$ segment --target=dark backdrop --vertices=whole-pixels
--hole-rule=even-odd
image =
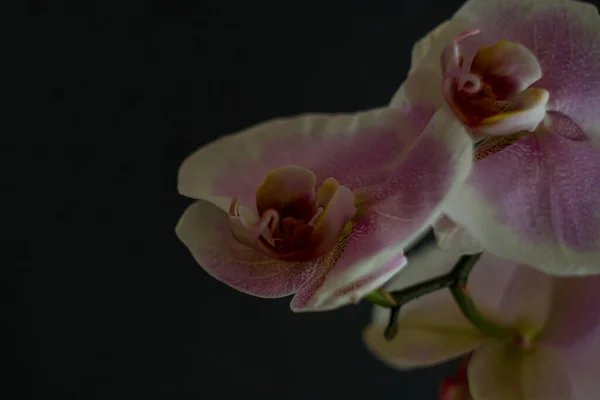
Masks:
[[[422,0],[269,3],[209,3],[185,0],[60,3],[40,0],[20,9],[28,15],[10,37],[16,55],[3,63],[21,62],[25,77],[16,82],[26,103],[17,130],[2,133],[14,158],[6,167],[8,189],[20,191],[10,211],[19,222],[11,226],[7,250],[18,260],[2,267],[6,297],[2,307],[10,371],[5,388],[14,392],[7,398],[50,399],[226,399],[240,397],[255,399],[435,399],[440,380],[455,365],[403,373],[392,371],[369,355],[361,341],[361,331],[369,319],[370,307],[367,303],[327,313],[292,314],[287,299],[267,301],[243,295],[208,277],[174,235],[174,225],[190,200],[176,194],[176,174],[180,161],[199,146],[223,134],[233,132],[269,118],[307,112],[349,112],[385,105],[407,74],[412,43],[457,10],[460,0],[434,2]]]

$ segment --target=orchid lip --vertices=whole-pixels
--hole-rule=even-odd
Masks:
[[[461,34],[443,52],[441,58],[444,71],[443,91],[444,97],[455,114],[472,132],[472,137],[476,140],[488,135],[509,135],[522,130],[533,132],[544,118],[549,93],[542,89],[531,87],[533,83],[540,79],[542,72],[538,61],[534,54],[523,45],[506,41],[499,41],[493,46],[482,46],[468,65],[464,65],[459,46],[460,42],[478,33],[474,31]]]
[[[321,256],[337,245],[346,225],[356,213],[355,197],[351,190],[341,185],[334,178],[329,178],[321,183],[318,194],[315,192],[316,176],[309,170],[296,166],[283,166],[269,172],[263,184],[257,189],[256,202],[256,212],[251,216],[242,215],[238,198],[234,197],[230,203],[229,212],[233,235],[238,241],[274,258],[291,261],[303,261]]]

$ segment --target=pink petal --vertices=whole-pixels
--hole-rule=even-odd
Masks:
[[[312,171],[316,176],[317,188],[326,178],[334,178],[344,186],[354,189],[377,183],[387,178],[381,169],[395,162],[412,144],[418,135],[402,110],[388,109],[377,109],[354,114],[320,115],[309,115],[271,120],[237,133],[223,137],[202,147],[186,159],[180,167],[178,185],[179,192],[185,196],[212,201],[222,198],[230,199],[237,195],[242,206],[253,207],[256,190],[270,171],[283,166],[295,165]]]
[[[332,310],[348,304],[356,303],[362,298],[383,285],[406,264],[406,260],[402,254],[396,254],[392,252],[381,252],[368,259],[356,262],[349,266],[339,266],[341,256],[344,250],[340,248],[334,251],[316,263],[316,270],[307,283],[300,288],[291,303],[292,310],[296,312],[317,311],[323,311]]]
[[[584,345],[575,348],[563,349],[566,351],[561,351],[561,357],[570,380],[572,389],[574,394],[572,398],[579,400],[596,400],[600,391],[600,382],[598,379],[598,372],[600,369],[600,335],[596,334],[590,336]]]
[[[549,312],[552,301],[553,278],[528,266],[515,264],[487,253],[479,262],[481,278],[475,271],[470,281],[471,292],[480,291],[481,297],[473,296],[479,300],[477,304],[483,303],[484,296],[491,300],[493,291],[491,284],[502,287],[501,283],[505,283],[501,297],[497,297],[498,314],[503,322],[518,328],[522,332],[533,338],[542,331],[549,317]],[[501,279],[511,270],[510,277],[506,280]]]
[[[597,341],[596,351],[600,359],[600,312],[600,276],[591,276],[554,279],[554,283],[550,313],[550,318],[547,322],[543,333],[539,340],[547,345],[559,348],[565,351],[577,351],[581,349],[592,350],[588,347],[590,342]]]
[[[310,285],[300,290],[292,305],[295,310],[337,307],[348,300],[357,301],[389,279],[404,265],[403,252],[406,245],[422,234],[440,214],[441,206],[450,192],[458,188],[468,175],[472,160],[472,147],[470,139],[460,124],[453,118],[448,110],[444,109],[436,114],[418,140],[402,157],[402,161],[397,164],[386,182],[372,186],[362,191],[354,191],[360,204],[356,206],[365,212],[353,225],[348,241],[335,264],[322,266],[320,278],[313,278]]]
[[[534,85],[547,90],[551,94],[550,108],[561,112],[570,117],[591,137],[600,137],[600,120],[597,111],[600,107],[600,31],[600,17],[595,6],[581,1],[561,0],[538,1],[534,0],[512,0],[504,1],[470,0],[457,12],[456,17],[473,21],[477,26],[482,28],[481,39],[485,39],[485,44],[492,44],[500,40],[504,40],[520,43],[529,49],[539,61],[543,74],[543,78]]]
[[[579,141],[567,139],[559,135],[558,130],[565,131],[565,126],[573,126],[568,121],[553,114],[548,121],[548,127],[533,135],[529,135],[503,150],[478,161],[465,187],[449,200],[446,211],[450,217],[473,233],[487,250],[520,263],[528,264],[547,272],[560,275],[592,274],[600,272],[600,173],[600,150],[592,141]]]
[[[434,67],[426,66],[413,71],[395,94],[390,103],[390,106],[402,109],[419,133],[426,127],[437,110],[444,105],[444,99],[440,90],[442,82],[441,72]]]
[[[399,319],[398,333],[392,341],[387,341],[383,335],[385,323],[371,325],[364,330],[363,339],[371,352],[382,361],[392,367],[403,369],[418,367],[432,366],[468,353],[482,344],[485,339],[483,335],[471,325],[461,313],[448,291],[441,291],[429,294],[413,302],[409,303]]]
[[[271,298],[283,297],[293,293],[306,282],[313,272],[314,268],[311,264],[285,262],[270,258],[236,241],[232,235],[228,215],[219,208],[205,201],[200,200],[189,207],[182,216],[176,228],[177,237],[186,245],[196,261],[200,264],[205,271],[215,278],[238,290],[255,296]]]

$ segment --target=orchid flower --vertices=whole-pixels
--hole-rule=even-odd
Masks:
[[[345,115],[309,115],[269,121],[203,146],[184,161],[179,172],[178,188],[181,194],[199,200],[188,208],[177,225],[176,232],[198,263],[213,277],[242,292],[263,298],[277,298],[295,294],[291,302],[293,311],[329,310],[359,300],[384,283],[405,265],[404,247],[419,237],[440,214],[441,205],[454,188],[464,183],[472,164],[472,141],[448,110],[442,110],[421,126],[414,113],[388,108]],[[456,137],[445,134],[448,128],[463,132]]]
[[[430,366],[464,355],[471,355],[467,368],[468,386],[473,400],[553,400],[595,400],[600,392],[600,382],[597,377],[600,366],[600,277],[559,277],[543,273],[536,269],[499,258],[489,253],[484,253],[470,274],[467,289],[481,317],[495,328],[484,331],[473,319],[467,319],[448,291],[434,292],[404,306],[398,322],[398,332],[390,342],[382,336],[387,320],[386,309],[376,307],[372,324],[365,330],[364,339],[369,349],[386,364],[401,369]],[[449,269],[460,253],[444,251],[434,245],[408,260],[414,266],[407,271],[434,275]],[[458,381],[446,383],[442,390],[447,399],[463,400],[470,399],[460,387],[466,382],[458,376]],[[390,282],[389,289],[397,289],[420,279],[415,276],[407,277],[402,273]]]
[[[554,275],[579,275],[600,273],[600,111],[600,17],[597,8],[584,2],[567,0],[468,0],[456,14],[417,43],[413,50],[409,80],[402,85],[392,100],[391,105],[406,110],[417,104],[430,115],[446,103],[469,131],[477,146],[473,171],[464,188],[449,199],[445,211],[449,218],[471,233],[487,251],[520,263],[528,264]]]

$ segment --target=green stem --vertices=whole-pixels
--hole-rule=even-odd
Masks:
[[[465,285],[460,282],[455,282],[450,286],[450,290],[453,297],[464,316],[479,330],[488,336],[497,337],[505,337],[515,334],[512,329],[499,325],[492,322],[482,315],[475,305],[472,299],[468,293]]]
[[[515,333],[512,329],[499,325],[491,321],[484,317],[474,303],[467,290],[467,284],[469,275],[472,269],[480,258],[480,253],[472,256],[463,256],[455,266],[452,271],[455,275],[456,279],[450,286],[450,291],[454,299],[464,316],[479,330],[489,336],[496,337],[506,337]]]
[[[478,329],[487,335],[497,337],[505,337],[514,333],[513,330],[494,323],[485,318],[478,310],[468,293],[466,287],[470,272],[481,257],[481,253],[462,256],[449,273],[427,280],[398,291],[390,292],[380,289],[370,294],[366,299],[377,305],[391,309],[390,318],[384,335],[387,340],[391,340],[396,335],[398,328],[398,318],[401,306],[426,294],[448,287],[453,297],[464,316]]]
[[[366,299],[377,305],[388,308],[400,307],[405,304],[422,296],[451,286],[454,282],[466,280],[471,270],[478,260],[481,254],[470,255],[462,256],[449,273],[421,282],[398,291],[388,292],[382,289],[378,289],[367,296]]]
[[[426,294],[434,292],[450,286],[456,279],[452,273],[449,273],[444,275],[421,282],[399,291],[389,292],[399,307],[405,304]]]

